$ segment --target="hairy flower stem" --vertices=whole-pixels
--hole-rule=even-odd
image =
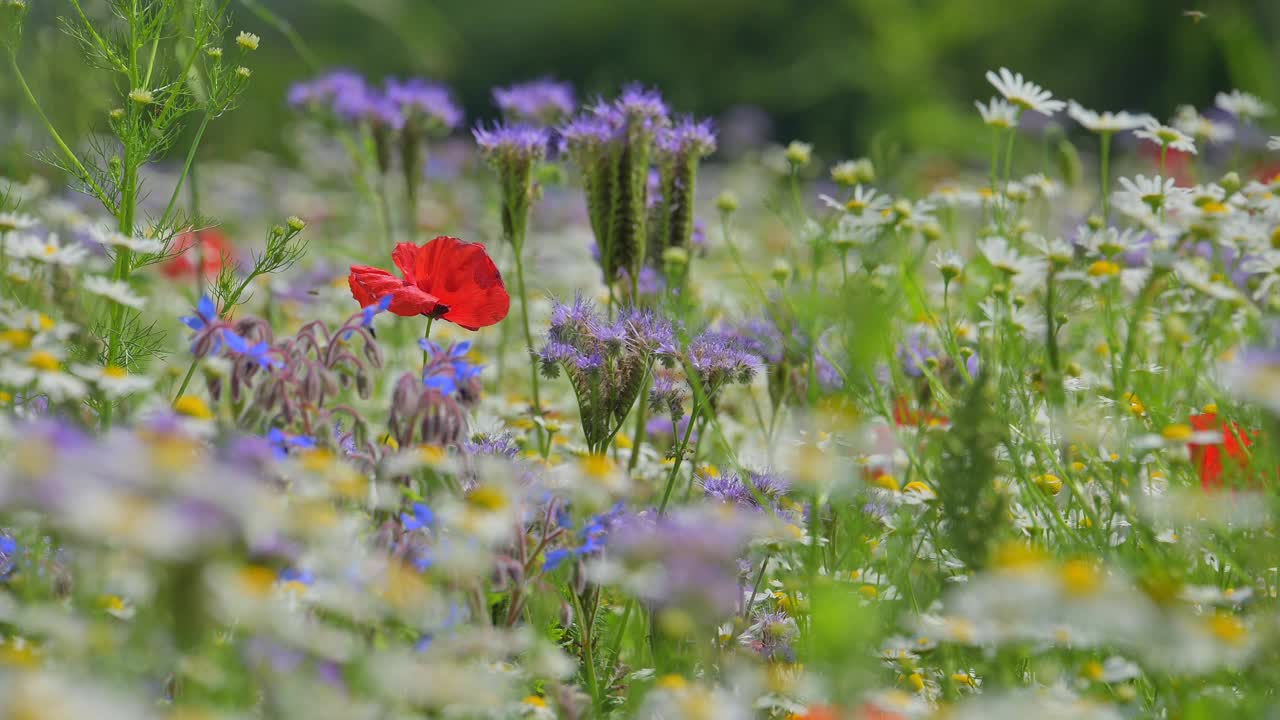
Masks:
[[[631,452],[628,462],[628,474],[635,473],[641,448],[647,433],[646,421],[647,417],[648,405],[646,390],[649,386],[651,381],[651,372],[647,370],[641,385],[641,391],[636,412],[636,419]]]
[[[423,341],[429,341],[430,334],[434,318],[433,316],[428,316],[428,320],[425,329],[423,337]],[[423,358],[423,364],[422,369],[424,374],[429,361],[429,350],[424,347],[422,356]]]
[[[532,411],[535,418],[542,417],[542,405],[540,400],[539,375],[538,364],[534,361],[535,353],[529,318],[528,305],[528,297],[524,273],[523,248],[523,237],[519,242],[513,243],[516,269],[517,289],[520,299],[522,326],[530,368],[530,380],[532,399]],[[535,423],[536,432],[541,436],[541,431]]]
[[[594,617],[588,618],[583,611],[583,606],[576,592],[571,588],[569,592],[575,615],[579,624],[581,651],[581,659],[584,669],[589,691],[595,707],[600,707],[602,699],[600,693],[593,653],[593,635],[592,628]]]
[[[682,463],[683,457],[696,423],[699,418],[701,406],[695,406],[690,415],[689,422],[683,437],[675,449],[672,467],[667,478],[664,491],[657,512],[659,516],[663,515],[670,498],[679,471]]]

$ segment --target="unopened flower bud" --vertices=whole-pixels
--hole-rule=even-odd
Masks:
[[[205,51],[208,57],[215,60],[221,59],[223,52],[222,47],[213,46],[209,46]]]
[[[771,272],[772,277],[781,285],[785,284],[792,274],[792,267],[785,259],[779,258],[774,261]]]
[[[122,108],[115,108],[110,110],[108,114],[110,119],[114,121],[118,121],[124,118],[125,114],[125,110]]]
[[[682,267],[688,264],[689,260],[688,251],[681,247],[670,247],[663,251],[662,256],[662,260],[666,266],[673,266]]]
[[[716,206],[719,211],[723,213],[730,213],[738,209],[739,203],[737,196],[731,191],[725,190],[716,198]]]
[[[794,168],[801,168],[806,166],[811,162],[812,156],[812,145],[801,141],[792,141],[787,147],[785,151],[785,157],[788,163]]]
[[[297,216],[291,216],[287,218],[286,222],[289,229],[295,232],[301,232],[306,226],[306,222]]]
[[[1219,183],[1229,196],[1239,191],[1243,185],[1240,177],[1237,172],[1232,171],[1227,173],[1220,179]]]
[[[252,75],[252,71],[248,68],[244,66],[238,66],[235,71],[237,76],[243,79],[248,79]]]
[[[1091,230],[1096,231],[1100,230],[1105,226],[1105,222],[1101,216],[1093,215],[1087,219],[1087,225]]]
[[[128,96],[134,102],[141,105],[147,105],[154,102],[154,95],[148,90],[140,88],[131,91]]]

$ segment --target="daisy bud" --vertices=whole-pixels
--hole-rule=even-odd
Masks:
[[[236,41],[239,46],[246,50],[257,50],[261,39],[258,35],[241,31],[237,37]]]
[[[739,206],[739,202],[737,196],[731,191],[725,190],[716,198],[716,206],[719,211],[726,214],[731,213],[737,210]]]
[[[218,60],[222,58],[223,52],[222,48],[215,46],[207,47],[205,51],[208,57],[215,60]]]
[[[1093,215],[1087,219],[1087,226],[1093,231],[1099,231],[1105,227],[1105,222],[1101,216]]]
[[[114,121],[118,121],[124,118],[125,112],[123,108],[113,108],[108,114],[110,119]]]
[[[140,88],[131,91],[128,96],[132,101],[140,105],[147,105],[154,102],[154,95],[148,90]]]
[[[792,141],[787,147],[785,151],[785,159],[791,165],[793,170],[807,166],[812,161],[812,145],[799,141]]]
[[[1229,196],[1234,194],[1240,190],[1242,186],[1241,179],[1237,172],[1232,171],[1227,173],[1220,179],[1219,183]]]
[[[771,274],[775,281],[780,285],[784,285],[792,274],[792,267],[786,260],[779,258],[774,261],[772,268]]]
[[[289,216],[286,221],[288,228],[294,232],[301,232],[306,226],[306,222],[297,216]]]
[[[250,69],[244,66],[238,66],[235,71],[237,76],[243,79],[247,79],[251,76],[252,72]]]

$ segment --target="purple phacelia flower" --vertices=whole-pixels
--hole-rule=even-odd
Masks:
[[[786,494],[790,486],[787,480],[768,472],[747,471],[745,481],[737,472],[729,472],[719,475],[700,474],[699,479],[707,497],[721,502],[733,504],[746,509],[758,510],[763,508],[761,500],[768,504],[775,512],[780,510],[780,501]]]
[[[655,143],[660,156],[665,155],[680,157],[705,157],[713,153],[716,147],[716,135],[711,120],[696,121],[686,116],[670,127],[662,129],[657,133]]]
[[[447,86],[420,78],[411,78],[404,80],[389,78],[386,82],[385,98],[402,116],[407,126],[418,131],[430,133],[446,133],[462,124],[464,115]]]
[[[481,125],[473,129],[473,135],[483,155],[490,159],[505,162],[518,159],[528,162],[545,157],[550,137],[549,132],[544,128],[531,125],[514,123],[499,123],[486,128]]]
[[[324,74],[311,80],[292,85],[288,93],[288,103],[296,109],[320,110],[334,112],[338,99],[353,95],[363,96],[367,91],[366,83],[358,73],[347,69],[339,69]]]
[[[492,93],[495,103],[507,118],[514,120],[551,125],[570,115],[576,106],[576,98],[571,84],[544,78],[503,88],[495,88]]]

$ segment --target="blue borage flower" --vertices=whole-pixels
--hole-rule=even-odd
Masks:
[[[7,536],[0,535],[0,582],[5,581],[15,573],[17,569],[17,565],[16,558],[20,551],[20,547],[16,540]]]
[[[194,331],[198,332],[204,330],[212,324],[218,321],[219,318],[216,306],[212,299],[206,295],[202,295],[196,307],[196,315],[182,317],[181,320],[185,325]]]
[[[484,366],[469,362],[466,358],[473,344],[468,341],[456,343],[446,349],[426,339],[421,339],[418,344],[428,355],[428,361],[423,373],[423,382],[425,387],[436,390],[447,397],[452,395],[481,375]]]
[[[570,557],[584,556],[603,550],[610,530],[623,513],[624,506],[621,500],[605,512],[591,518],[584,527],[579,536],[581,543],[573,547],[559,548],[547,552],[544,557],[543,572],[552,571]],[[557,517],[562,526],[569,527],[567,514]]]
[[[308,436],[287,433],[278,428],[272,428],[268,433],[266,440],[270,443],[274,457],[283,458],[288,456],[290,449],[313,449],[317,447],[317,443],[315,439]]]
[[[279,573],[278,578],[281,582],[290,583],[298,583],[308,586],[315,584],[315,578],[313,574],[307,571],[294,568],[284,568]]]
[[[278,368],[283,367],[283,361],[270,356],[271,346],[264,340],[250,346],[247,340],[230,330],[224,330],[221,335],[228,349],[232,352],[250,359],[263,368]]]
[[[401,513],[401,522],[404,530],[411,532],[430,527],[433,523],[435,518],[433,511],[426,505],[420,502],[416,502],[411,505],[411,512],[405,513]]]

